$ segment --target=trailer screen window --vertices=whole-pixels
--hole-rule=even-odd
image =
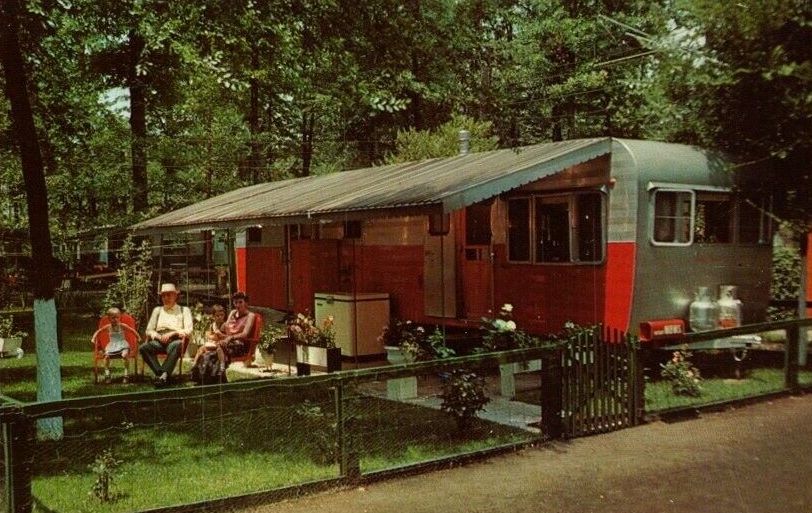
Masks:
[[[530,262],[530,202],[529,198],[516,198],[508,201],[508,260],[518,262]]]
[[[578,260],[584,262],[596,262],[602,260],[603,237],[602,219],[602,203],[600,194],[582,194],[577,196],[577,222],[575,228],[577,232],[577,240]]]
[[[693,191],[680,191],[656,190],[654,197],[654,228],[653,239],[655,243],[667,244],[686,245],[691,243],[691,227],[693,195]]]
[[[733,203],[730,195],[725,193],[719,193],[697,192],[694,225],[694,243],[731,243],[731,228],[734,217]]]
[[[674,190],[662,189],[654,191],[653,202],[653,227],[652,240],[655,244],[662,245],[718,244],[731,243],[733,239],[733,224],[736,217],[733,198],[729,192],[698,190]]]
[[[567,197],[536,198],[535,207],[535,238],[536,242],[535,251],[536,262],[570,262],[570,227],[569,202]]]
[[[772,236],[772,220],[769,214],[769,210],[765,201],[758,205],[752,202],[742,201],[739,208],[739,242],[743,244],[770,244]]]
[[[604,232],[604,205],[603,194],[595,191],[590,193],[539,195],[528,198],[512,198],[507,201],[508,233],[508,260],[512,262],[556,263],[594,263],[603,261],[605,239]]]

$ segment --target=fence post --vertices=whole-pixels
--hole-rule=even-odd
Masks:
[[[785,387],[792,391],[797,391],[799,384],[798,380],[799,362],[798,356],[799,354],[800,326],[796,324],[786,329],[785,364]]]
[[[6,472],[5,493],[6,513],[32,513],[32,470],[35,433],[34,422],[20,413],[11,417],[6,417],[2,422],[2,436],[4,448],[4,461]]]
[[[639,425],[645,414],[645,388],[644,367],[642,361],[642,351],[638,339],[629,335],[625,335],[625,343],[627,344],[629,357],[629,378],[632,389],[632,401],[631,410],[633,416],[631,420],[633,426]]]
[[[335,394],[336,423],[337,437],[337,449],[341,476],[346,478],[353,482],[357,481],[360,477],[360,463],[356,445],[354,442],[355,437],[352,431],[354,428],[351,416],[348,416],[344,407],[344,400],[345,402],[343,381],[339,380],[334,388]]]
[[[562,404],[563,385],[562,358],[562,348],[557,348],[546,352],[542,355],[541,376],[541,422],[542,434],[552,439],[560,439],[563,433]]]

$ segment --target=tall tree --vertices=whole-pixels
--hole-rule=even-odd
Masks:
[[[0,56],[4,70],[5,90],[10,105],[12,124],[19,148],[27,199],[29,227],[32,256],[31,283],[34,294],[34,311],[37,360],[37,397],[39,401],[61,400],[61,383],[59,357],[57,342],[56,310],[54,299],[54,265],[49,224],[48,199],[39,140],[28,95],[26,67],[20,50],[18,18],[20,14],[19,0],[5,0],[2,4],[2,29],[0,33]],[[62,436],[62,418],[57,418],[41,419],[39,424],[41,435],[58,439]]]

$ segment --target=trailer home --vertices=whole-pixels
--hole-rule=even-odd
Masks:
[[[771,227],[768,202],[747,202],[737,196],[726,162],[720,156],[690,145],[598,137],[376,167],[255,185],[224,194],[138,224],[133,228],[140,233],[161,233],[180,230],[231,230],[235,235],[234,263],[238,287],[250,293],[253,304],[294,312],[314,312],[316,295],[354,296],[383,293],[389,300],[390,317],[429,324],[471,327],[509,302],[519,326],[538,334],[558,332],[567,320],[582,324],[598,323],[635,332],[642,321],[686,318],[697,287],[737,286],[745,323],[763,319],[769,298],[771,255]]]

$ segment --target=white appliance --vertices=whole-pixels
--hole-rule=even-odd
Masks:
[[[315,320],[318,326],[322,326],[323,320],[331,314],[334,318],[334,326],[336,337],[336,346],[341,348],[341,356],[355,356],[378,355],[384,353],[383,344],[377,340],[384,327],[388,326],[390,316],[389,293],[378,293],[318,292],[314,294],[315,304]]]

